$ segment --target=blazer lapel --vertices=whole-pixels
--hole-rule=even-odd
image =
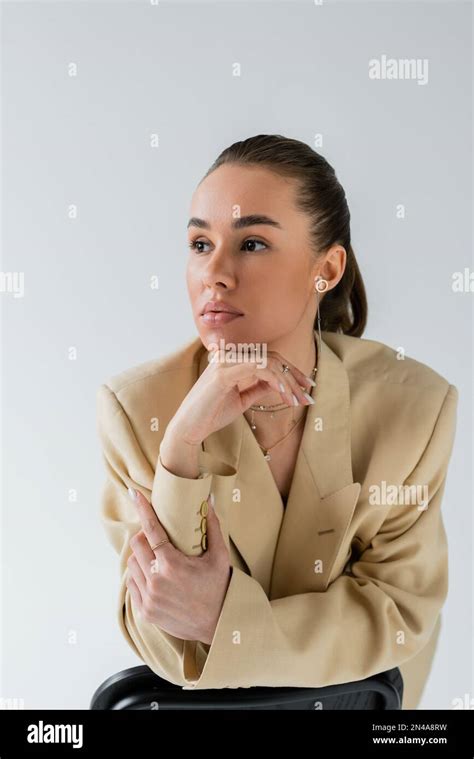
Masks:
[[[235,468],[236,475],[213,478],[217,515],[224,520],[232,541],[247,565],[252,576],[257,579],[271,599],[299,593],[325,589],[329,583],[335,562],[346,549],[344,540],[362,487],[353,481],[351,455],[349,380],[343,363],[325,342],[323,333],[317,376],[317,385],[310,392],[316,403],[308,409],[292,482],[285,509],[273,476],[245,416],[241,415],[230,424],[207,437],[203,444],[201,464],[205,467],[212,461],[222,461]],[[207,351],[204,346],[198,369],[200,375],[207,366]]]
[[[320,360],[316,379],[317,383],[311,394],[316,402],[308,410],[298,459],[276,550],[272,575],[271,598],[277,598],[299,593],[325,590],[330,582],[335,562],[341,568],[348,546],[345,540],[361,490],[361,484],[353,480],[351,452],[350,411],[350,391],[347,373],[341,360],[324,341],[323,337]]]

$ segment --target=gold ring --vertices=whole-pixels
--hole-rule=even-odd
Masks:
[[[167,538],[159,542],[154,546],[151,547],[152,552],[162,545],[170,541]]]

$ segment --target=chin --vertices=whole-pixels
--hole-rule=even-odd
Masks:
[[[205,327],[201,324],[198,330],[203,344],[207,346],[213,343],[218,343],[222,340],[235,343],[250,341],[244,330],[240,327],[237,329],[233,322],[221,325],[211,325]]]

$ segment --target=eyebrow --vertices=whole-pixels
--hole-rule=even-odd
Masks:
[[[273,219],[265,215],[258,214],[254,214],[238,218],[233,221],[231,225],[233,229],[239,229],[255,225],[265,225],[272,226],[276,228],[282,229],[280,223]],[[208,221],[195,217],[190,217],[187,227],[188,228],[192,226],[209,230],[211,226]]]

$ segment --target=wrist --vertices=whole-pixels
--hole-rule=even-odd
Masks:
[[[161,443],[159,455],[163,466],[170,472],[177,476],[184,477],[188,479],[197,479],[200,473],[199,468],[199,452],[201,449],[201,444],[196,444],[188,443],[176,430],[168,426]]]
[[[186,437],[185,433],[172,421],[167,426],[163,437],[162,444],[166,443],[168,445],[179,445],[191,451],[196,450],[200,450],[202,445],[202,441],[190,442]]]

